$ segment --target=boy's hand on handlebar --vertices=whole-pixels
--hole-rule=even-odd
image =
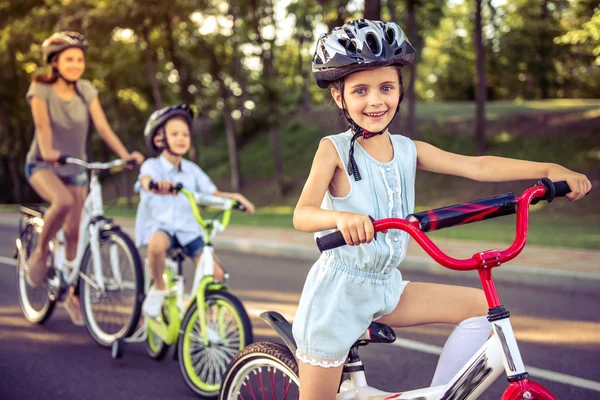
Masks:
[[[338,229],[343,235],[345,240],[348,245],[358,245],[364,243],[370,243],[373,239],[375,233],[373,223],[368,215],[364,215],[344,212],[337,220],[336,224]]]
[[[153,181],[156,187],[150,189],[151,192],[157,194],[170,194],[174,196],[178,195],[177,194],[170,191],[175,187],[175,183],[171,181]]]
[[[555,165],[550,171],[548,178],[554,182],[562,181],[566,181],[571,190],[572,191],[565,196],[569,201],[576,201],[581,199],[591,190],[592,186],[588,178],[584,175],[570,170],[559,165]]]
[[[246,214],[253,214],[255,210],[255,207],[253,203],[249,201],[246,197],[240,194],[237,194],[236,199],[238,202],[244,206],[246,210]]]

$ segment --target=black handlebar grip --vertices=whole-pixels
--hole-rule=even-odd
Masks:
[[[571,192],[571,190],[566,181],[560,181],[558,182],[554,182],[555,192],[555,197],[563,197],[567,194]]]
[[[68,158],[70,157],[67,155],[61,155],[58,159],[57,161],[58,163],[63,165],[66,164],[67,157]]]
[[[175,186],[170,188],[169,191],[173,193],[177,193],[183,188],[183,184],[181,183],[177,183]],[[149,189],[152,190],[158,190],[159,188],[158,184],[152,180],[151,180],[149,184]]]
[[[125,164],[126,166],[137,167],[139,164],[137,160],[135,159],[128,159],[130,160],[126,160]]]
[[[324,251],[329,250],[343,246],[347,244],[345,240],[341,231],[336,231],[326,235],[322,237],[316,239],[317,246],[320,252]]]

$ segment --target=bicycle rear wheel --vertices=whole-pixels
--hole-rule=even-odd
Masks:
[[[42,324],[52,315],[56,302],[49,297],[47,281],[38,287],[32,287],[27,283],[26,276],[27,272],[26,267],[22,262],[20,256],[17,256],[17,291],[19,303],[22,311],[26,319],[33,323]],[[25,257],[27,260],[37,245],[38,240],[42,227],[32,224],[27,224],[20,237],[22,249],[25,253]]]
[[[247,347],[232,360],[224,375],[222,387],[219,400],[233,400],[253,398],[264,398],[282,400],[299,399],[299,382],[298,365],[294,356],[286,346],[277,343],[263,342],[258,342]]]
[[[238,352],[253,341],[251,322],[240,300],[232,294],[225,291],[209,292],[206,297],[206,327],[208,339],[208,344],[203,340],[197,302],[193,302],[187,312],[182,325],[182,335],[179,340],[178,347],[178,355],[181,371],[185,381],[192,390],[205,398],[216,398],[221,387],[222,378],[228,364]]]
[[[91,247],[87,248],[82,263],[79,280],[82,310],[86,327],[93,339],[102,347],[110,347],[115,340],[131,335],[136,328],[139,320],[143,298],[143,273],[142,266],[138,252],[129,236],[119,229],[100,231],[100,262],[105,290],[101,291],[96,282],[92,258]]]

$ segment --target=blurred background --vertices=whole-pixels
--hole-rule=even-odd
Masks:
[[[292,228],[292,213],[321,137],[345,130],[345,122],[326,91],[316,88],[309,65],[317,36],[349,20],[363,17],[399,23],[418,52],[416,64],[403,70],[406,95],[391,132],[431,143],[446,150],[469,155],[495,155],[557,163],[587,174],[597,187],[600,182],[600,7],[597,0],[377,0],[359,1],[329,0],[44,0],[0,1],[0,201],[5,209],[14,209],[14,204],[40,201],[24,179],[23,163],[33,137],[33,121],[25,96],[32,74],[44,68],[39,45],[54,31],[73,30],[83,33],[89,42],[84,78],[93,82],[111,125],[129,149],[137,149],[148,155],[143,143],[143,126],[153,109],[176,103],[192,103],[197,111],[193,149],[188,156],[208,173],[220,189],[240,191],[260,207],[255,216],[235,215],[233,223]],[[538,205],[530,234],[531,243],[600,249],[600,197],[593,192],[577,204]],[[514,190],[519,193],[532,182],[485,184],[420,172],[417,178],[417,210],[422,210]],[[107,214],[122,217],[135,217],[137,198],[132,189],[138,172],[103,177]],[[437,233],[444,236],[499,241],[511,241],[515,222],[508,218]],[[103,161],[115,157],[95,132],[91,132],[88,158]]]

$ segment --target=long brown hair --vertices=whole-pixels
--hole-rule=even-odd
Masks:
[[[58,80],[59,76],[55,68],[51,66],[50,70],[45,72],[39,73],[33,76],[32,79],[33,82],[48,84],[52,84],[56,82]]]

